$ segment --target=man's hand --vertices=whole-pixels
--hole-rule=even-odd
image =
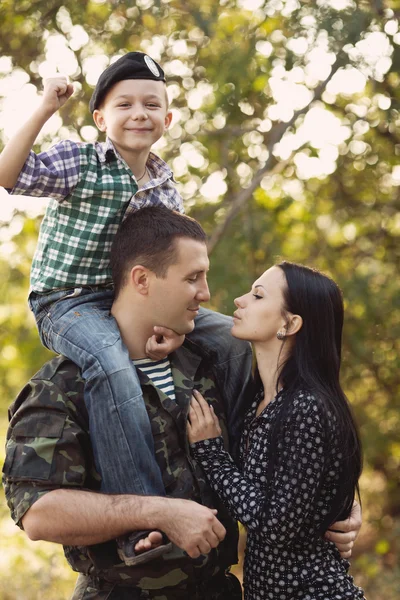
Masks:
[[[170,499],[168,507],[163,512],[162,522],[159,523],[159,527],[168,537],[172,542],[185,551],[192,558],[196,558],[203,554],[208,554],[212,548],[216,548],[226,535],[226,531],[224,527],[216,517],[217,510],[208,508],[190,500],[178,499]]]
[[[330,528],[325,534],[325,539],[334,542],[340,553],[342,558],[350,558],[355,541],[359,533],[362,523],[361,507],[359,503],[355,501],[349,518],[343,521],[333,523]]]
[[[68,84],[67,78],[61,75],[56,77],[50,78],[44,80],[44,90],[42,100],[42,108],[50,114],[54,113],[66,103],[73,93],[74,89],[72,84]]]
[[[214,438],[220,436],[222,432],[219,423],[218,419],[214,412],[213,407],[208,404],[198,390],[193,390],[193,395],[189,411],[187,429],[189,442],[192,443],[206,439]]]
[[[179,335],[174,331],[165,327],[160,327],[156,326],[152,329],[154,330],[154,335],[148,339],[145,347],[146,355],[153,360],[161,360],[181,346],[185,338],[185,335]]]

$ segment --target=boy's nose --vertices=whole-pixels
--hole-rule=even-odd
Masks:
[[[137,108],[139,109],[134,109],[131,114],[131,118],[134,120],[147,120],[148,117],[146,111],[142,108]]]

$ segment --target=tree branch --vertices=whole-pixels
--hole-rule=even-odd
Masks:
[[[269,156],[264,166],[260,168],[253,178],[249,186],[241,191],[229,201],[230,207],[225,218],[215,229],[207,246],[210,254],[223,236],[231,222],[241,210],[244,205],[251,197],[253,193],[267,173],[271,173],[278,161],[273,154],[274,146],[280,141],[287,130],[295,123],[299,116],[306,113],[314,102],[320,99],[328,83],[338,69],[342,66],[343,58],[340,52],[328,77],[316,87],[312,100],[303,108],[295,112],[292,118],[287,122],[279,122],[270,130],[269,141],[267,147]],[[284,166],[286,165],[288,161],[284,161]]]

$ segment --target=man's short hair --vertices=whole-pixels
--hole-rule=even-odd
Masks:
[[[142,265],[155,273],[157,277],[165,278],[168,268],[178,260],[177,248],[175,243],[178,238],[189,238],[205,244],[206,240],[206,234],[198,222],[190,217],[163,207],[146,207],[127,216],[120,226],[115,236],[111,250],[111,267],[116,299],[125,284],[128,273],[136,265]]]

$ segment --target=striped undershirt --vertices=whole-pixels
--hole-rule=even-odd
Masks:
[[[175,394],[175,389],[170,362],[167,356],[165,359],[154,361],[148,358],[133,360],[134,365],[153,382],[155,386],[163,392],[174,401],[176,399]]]

